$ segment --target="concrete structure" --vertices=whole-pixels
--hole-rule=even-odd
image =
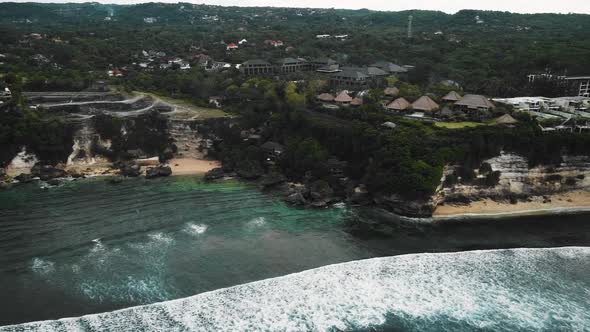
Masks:
[[[274,67],[268,62],[264,60],[257,59],[253,60],[249,60],[245,62],[240,66],[240,70],[243,74],[248,75],[269,75],[274,73]]]
[[[340,88],[358,91],[367,88],[369,84],[369,76],[360,71],[356,70],[344,70],[341,72],[331,74],[330,81],[331,87],[336,88]]]
[[[565,78],[568,83],[568,91],[570,95],[588,97],[590,97],[590,76],[578,76],[576,77],[569,77]]]
[[[309,69],[309,65],[308,61],[302,58],[284,58],[277,61],[277,66],[276,68],[278,73],[292,73],[296,72],[305,71]]]

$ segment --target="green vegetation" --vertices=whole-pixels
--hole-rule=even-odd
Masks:
[[[484,125],[486,125],[485,123],[477,122],[436,122],[433,124],[437,127],[449,129],[459,129],[471,127],[476,127]]]
[[[3,163],[23,145],[29,146],[45,160],[65,160],[71,148],[71,125],[44,112],[25,109],[18,92],[25,90],[83,90],[99,79],[118,85],[126,91],[146,91],[166,101],[166,97],[181,100],[186,109],[181,117],[202,119],[205,124],[200,130],[217,138],[216,155],[228,167],[248,176],[271,170],[279,171],[292,179],[304,181],[321,180],[337,188],[338,179],[332,174],[330,159],[347,162],[343,174],[354,183],[365,183],[372,193],[415,199],[429,196],[439,184],[444,166],[450,163],[462,165],[465,170],[479,167],[484,159],[497,155],[502,149],[525,155],[532,165],[558,163],[563,155],[589,155],[590,138],[589,134],[545,133],[529,118],[519,117],[519,125],[511,128],[469,122],[428,124],[405,119],[382,111],[382,90],[370,90],[361,107],[326,110],[315,102],[317,93],[326,91],[326,76],[311,72],[289,74],[276,78],[246,77],[234,68],[216,71],[200,67],[198,60],[203,53],[215,60],[235,64],[254,58],[273,60],[283,57],[330,57],[344,65],[366,65],[381,60],[416,66],[408,74],[386,79],[388,85],[399,87],[400,95],[411,101],[426,93],[432,93],[436,99],[455,88],[474,93],[507,97],[519,95],[559,94],[561,87],[542,81],[535,85],[528,84],[527,74],[544,71],[549,67],[553,73],[585,74],[590,65],[590,21],[586,15],[531,15],[465,10],[453,15],[427,11],[383,12],[324,9],[245,8],[155,3],[127,6],[94,4],[35,4],[1,3],[0,10],[0,43],[3,56],[0,74],[15,93],[13,101],[0,116],[0,143]],[[115,159],[124,158],[129,150],[139,149],[165,157],[171,144],[163,118],[155,113],[134,121],[98,116],[93,118],[99,134],[113,141],[112,150],[103,152]],[[280,143],[286,149],[271,165],[262,144],[269,141]],[[223,96],[224,111],[237,117],[219,120],[226,113],[207,108],[210,96]],[[182,71],[177,64],[165,69],[168,60],[177,57],[187,60],[193,68]],[[264,45],[267,39],[279,39],[296,48],[287,54],[286,48]],[[315,39],[316,34],[350,34],[345,41]],[[139,65],[148,58],[142,51],[167,54],[157,56],[153,68]],[[408,15],[414,15],[415,36],[408,40],[405,29]],[[225,44],[243,39],[249,40],[236,51],[228,51]],[[386,120],[398,124],[394,131],[380,126]],[[122,77],[106,75],[109,69],[122,69]],[[490,171],[486,183],[493,184],[499,175]],[[120,130],[123,121],[130,135],[123,137]],[[509,110],[498,109],[489,116],[499,116]],[[146,17],[156,18],[154,24],[143,23]],[[479,16],[485,23],[476,25],[474,16]]]

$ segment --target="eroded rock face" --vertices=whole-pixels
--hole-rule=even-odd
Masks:
[[[456,183],[445,187],[439,194],[443,196],[443,202],[462,203],[467,203],[487,198],[505,201],[525,200],[532,196],[540,196],[576,190],[590,190],[590,157],[570,156],[564,156],[562,164],[551,166],[537,166],[532,168],[528,168],[528,161],[521,156],[504,152],[499,156],[483,161],[490,165],[493,172],[500,172],[497,184],[492,186],[479,185],[477,179],[482,179],[485,175],[479,170],[474,170],[476,178],[472,183]],[[451,166],[445,170],[445,177],[452,176],[455,167]]]
[[[6,168],[6,173],[11,176],[15,176],[24,173],[30,173],[32,167],[39,161],[36,155],[32,153],[29,153],[25,147],[22,147],[21,151],[13,158]]]

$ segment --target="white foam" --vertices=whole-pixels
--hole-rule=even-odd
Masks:
[[[174,239],[169,235],[165,234],[162,232],[158,232],[156,233],[152,233],[148,235],[149,238],[154,241],[160,243],[166,244],[170,244],[174,242]]]
[[[200,224],[188,223],[185,228],[185,232],[186,232],[192,235],[200,235],[205,233],[208,228],[209,227],[205,224]]]
[[[457,326],[466,326],[465,330],[508,331],[588,331],[590,327],[590,280],[587,276],[590,248],[571,248],[497,250],[444,254],[420,254],[372,259],[328,266],[299,273],[205,293],[187,298],[90,316],[4,327],[0,331],[155,331],[171,330],[204,331],[306,331],[355,330],[383,324],[391,315],[404,324],[404,331],[439,331],[451,326],[450,330],[457,330]]]
[[[51,261],[42,259],[35,257],[37,258],[33,258],[31,268],[34,272],[40,275],[46,275],[50,273],[55,271],[55,263]]]
[[[247,224],[252,227],[258,227],[262,226],[266,224],[266,220],[265,217],[258,217],[249,221]]]

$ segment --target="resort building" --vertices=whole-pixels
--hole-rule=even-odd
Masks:
[[[439,105],[430,98],[431,97],[426,96],[422,96],[411,105],[412,109],[416,111],[431,112],[436,111],[439,107]]]
[[[274,73],[274,67],[270,63],[264,60],[256,59],[254,60],[249,60],[241,64],[240,69],[241,72],[246,75],[269,75]]]
[[[309,64],[306,59],[300,58],[284,58],[277,61],[277,72],[282,73],[291,73],[303,71],[308,70]]]
[[[328,68],[334,66],[338,66],[338,64],[336,61],[329,58],[316,58],[318,59],[313,59],[310,61],[310,65],[312,70],[317,70],[321,68]]]
[[[402,111],[408,109],[411,105],[406,99],[402,97],[395,100],[386,106],[386,109],[396,111]]]
[[[566,80],[568,84],[569,95],[577,96],[590,97],[590,76],[579,76],[577,77],[567,77]]]
[[[475,111],[477,110],[482,111],[487,111],[491,109],[495,109],[495,105],[490,101],[489,101],[487,97],[480,95],[467,94],[454,104],[459,108],[467,110]]]
[[[390,74],[396,75],[397,74],[403,74],[408,72],[408,69],[406,68],[390,62],[384,61],[380,61],[370,65],[372,67],[376,67]]]
[[[461,95],[454,91],[452,91],[450,92],[442,98],[442,101],[447,102],[454,102],[452,103],[459,101],[462,97]]]
[[[347,105],[351,103],[353,100],[353,98],[347,93],[349,92],[345,90],[341,92],[340,92],[334,101],[339,104]]]
[[[362,90],[368,87],[369,83],[369,76],[360,71],[356,70],[344,70],[341,72],[333,73],[330,78],[330,83],[331,87],[335,88],[339,88],[353,90],[357,91]]]

